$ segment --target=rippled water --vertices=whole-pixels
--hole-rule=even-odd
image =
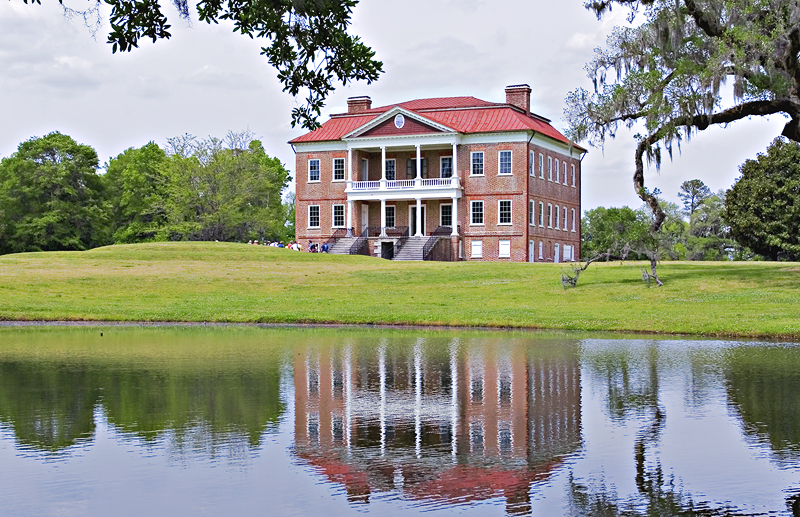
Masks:
[[[800,492],[800,347],[793,344],[706,341],[586,338],[579,334],[314,329],[93,327],[87,328],[0,328],[0,515],[166,515],[187,514],[274,515],[433,514],[498,515],[790,515]]]

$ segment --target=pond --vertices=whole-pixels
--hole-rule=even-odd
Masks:
[[[360,515],[413,515],[424,511],[437,515],[800,515],[800,469],[800,346],[788,343],[602,337],[583,334],[331,328],[183,327],[0,327],[0,513],[11,515]]]

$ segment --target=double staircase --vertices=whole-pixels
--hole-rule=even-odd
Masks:
[[[392,259],[398,261],[421,261],[424,259],[423,252],[424,247],[430,237],[421,237],[413,236],[408,238],[400,250]]]

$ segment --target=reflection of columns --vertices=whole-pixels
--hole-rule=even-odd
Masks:
[[[347,449],[349,454],[351,447],[351,441],[352,419],[351,413],[352,401],[352,376],[351,353],[351,347],[348,345],[345,350],[344,358],[345,368],[345,388],[346,392],[345,399],[345,418],[346,422],[345,439]]]
[[[422,207],[421,198],[416,198],[416,227],[415,236],[423,236],[422,229],[423,225],[422,216]]]
[[[347,204],[347,232],[346,237],[352,237],[353,221],[353,201],[348,199]]]
[[[380,222],[381,228],[380,233],[380,237],[386,237],[386,199],[381,199],[381,205]]]
[[[452,196],[452,221],[451,236],[458,237],[458,215],[457,204],[458,198]]]
[[[415,449],[417,459],[421,458],[421,409],[422,401],[421,397],[422,393],[421,380],[422,382],[421,365],[422,354],[421,347],[422,340],[418,339],[414,349],[415,386]]]
[[[454,338],[451,344],[450,351],[451,386],[451,453],[454,465],[456,461],[457,445],[458,402],[458,370],[457,366],[458,338]]]
[[[380,446],[381,456],[385,455],[386,429],[386,373],[385,356],[386,352],[385,343],[381,343],[379,350],[380,401]]]

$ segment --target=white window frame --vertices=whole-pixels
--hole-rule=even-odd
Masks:
[[[543,241],[539,241],[538,252],[538,258],[540,261],[543,260]]]
[[[470,258],[482,258],[482,240],[471,240],[471,253]]]
[[[572,171],[571,169],[572,175],[572,185],[571,185],[574,189],[576,186],[576,171],[575,164],[572,164]]]
[[[511,256],[510,243],[512,242],[509,240],[500,240],[498,244],[498,258],[510,258]],[[504,247],[507,248],[504,253]]]
[[[484,201],[480,200],[473,200],[470,204],[470,226],[485,226],[485,210]],[[479,204],[481,208],[481,222],[478,223],[474,222],[475,218],[475,207]]]
[[[560,229],[560,207],[559,205],[555,205],[555,222],[554,227],[556,230]]]
[[[562,227],[563,231],[568,231],[568,221],[567,217],[568,213],[568,209],[567,207],[563,207]]]
[[[319,183],[321,180],[320,159],[308,159],[308,183]],[[316,179],[312,179],[312,163],[316,161]]]
[[[332,204],[332,228],[344,228],[346,224],[346,219],[345,204]],[[336,223],[336,212],[337,208],[341,208],[341,218],[342,224],[338,225]]]
[[[510,150],[499,150],[498,153],[498,175],[502,175],[507,176],[513,174],[513,152]],[[503,161],[502,157],[504,153],[508,153],[508,172],[503,172]]]
[[[544,179],[544,155],[543,153],[539,153],[539,177],[540,179]]]
[[[567,176],[568,169],[568,165],[566,161],[564,161],[563,164],[563,185],[568,185],[568,174]]]
[[[547,160],[548,162],[548,181],[552,181],[553,177],[553,169],[552,171],[553,160],[551,156],[548,156]]]
[[[397,179],[396,159],[392,158],[388,158],[385,160],[386,180],[393,181]],[[391,167],[393,175],[392,179],[389,176],[390,168],[389,164],[391,163]]]
[[[320,205],[308,205],[308,229],[317,229],[321,227],[321,214]],[[312,212],[311,214],[313,208],[316,208],[317,216],[316,214],[317,221],[317,226],[312,225]]]
[[[452,228],[453,222],[452,218],[453,214],[452,209],[452,203],[443,203],[439,205],[440,207],[440,226],[447,226]],[[451,224],[449,225],[445,225],[443,219],[443,208],[445,207],[450,207],[450,214]]]
[[[485,156],[483,151],[471,151],[470,154],[470,176],[485,176]],[[481,173],[475,173],[476,164],[474,160],[479,154],[481,159],[480,167]]]
[[[512,225],[513,215],[512,200],[498,200],[498,225],[507,226]],[[509,222],[501,222],[501,216],[502,212],[501,207],[504,202],[507,202],[509,207],[508,212]]]
[[[386,212],[385,216],[385,220],[388,228],[394,228],[396,225],[396,206],[387,204],[385,207]],[[392,213],[391,218],[391,222],[394,224],[389,224],[390,220],[389,212],[391,208]]]
[[[552,228],[553,218],[553,213],[552,208],[553,210],[553,205],[550,203],[548,203],[547,218],[548,216],[548,228]]]
[[[535,159],[535,154],[532,150],[529,153],[529,174],[531,177],[535,177],[535,169],[534,165]]]
[[[451,156],[440,156],[440,168],[439,175],[440,173],[440,178],[448,178],[452,177],[454,172],[452,168],[453,162],[453,157]],[[450,162],[450,176],[443,176],[444,166],[444,160],[449,160]]]
[[[538,226],[540,227],[544,227],[544,203],[540,201],[538,204],[539,206],[539,211]]]
[[[341,182],[346,181],[346,175],[345,158],[333,158],[332,182]],[[342,174],[340,179],[336,177],[337,167],[337,163],[341,163],[341,172]]]
[[[531,199],[529,201],[529,225],[534,226],[535,226],[535,201]]]
[[[554,172],[555,170],[554,179],[555,184],[560,182],[559,178],[560,174],[560,163],[557,157],[554,161]]]
[[[573,207],[571,210],[571,232],[576,232],[575,225],[575,210]]]

